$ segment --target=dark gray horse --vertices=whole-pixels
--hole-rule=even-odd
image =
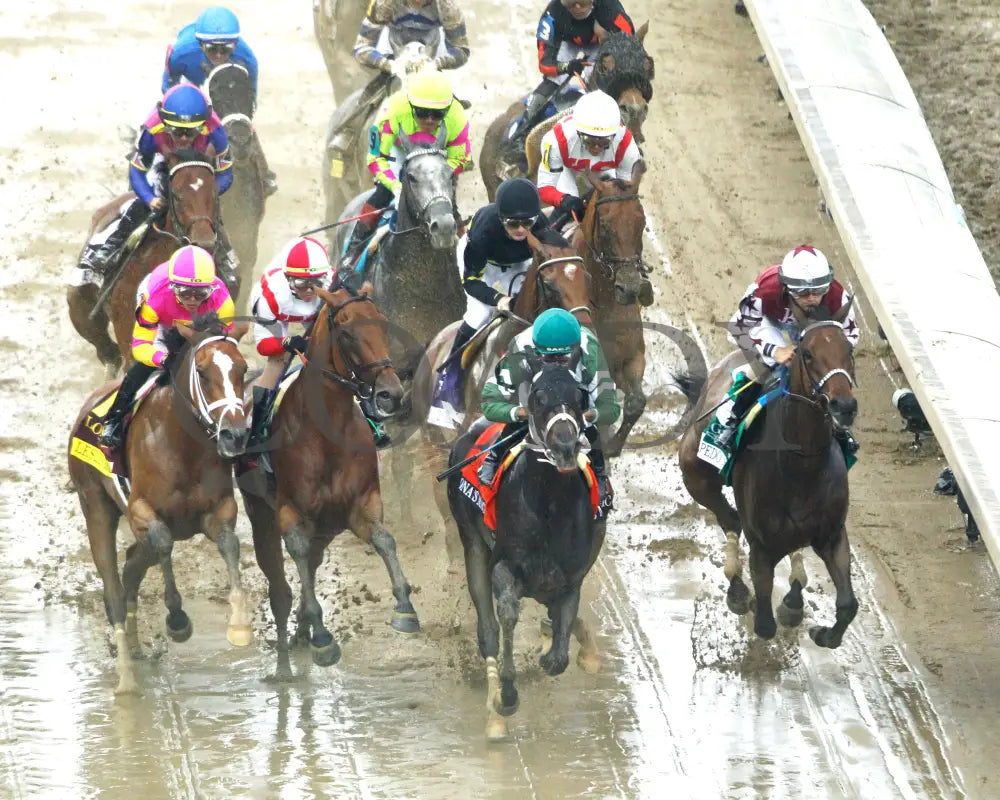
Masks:
[[[247,70],[239,64],[227,63],[214,68],[205,85],[215,111],[224,125],[230,144],[234,174],[233,186],[220,199],[221,213],[227,233],[239,259],[239,275],[244,297],[249,299],[249,290],[258,253],[258,232],[265,210],[263,177],[260,173],[259,163],[253,156],[257,144],[252,122],[254,110],[252,85]]]
[[[716,468],[697,457],[701,434],[712,418],[710,414],[687,429],[680,444],[679,459],[685,485],[696,502],[713,512],[727,536],[725,574],[730,583],[726,599],[731,610],[741,614],[749,611],[751,597],[742,579],[738,536],[742,527],[749,544],[751,573],[756,597],[755,633],[764,638],[772,638],[777,630],[771,598],[775,565],[785,556],[792,555],[791,588],[783,600],[777,616],[784,626],[798,625],[803,617],[802,591],[807,581],[798,550],[808,545],[823,559],[836,589],[836,623],[831,627],[815,626],[808,631],[815,644],[836,649],[859,607],[851,585],[849,542],[845,525],[849,498],[846,459],[833,437],[833,426],[850,427],[859,408],[853,394],[854,368],[852,349],[840,324],[849,310],[849,303],[831,317],[821,305],[808,318],[796,309],[795,314],[802,331],[789,371],[787,393],[768,403],[764,424],[750,428],[748,441],[736,454],[732,474],[736,510],[723,497],[723,479]],[[710,373],[695,413],[700,414],[718,404],[732,384],[731,370],[746,362],[738,350],[716,365]]]
[[[583,423],[583,395],[573,374],[561,365],[545,365],[527,392],[526,403],[529,413],[528,450],[517,459],[502,479],[496,499],[496,536],[485,525],[482,514],[468,498],[461,473],[452,474],[448,482],[449,503],[463,542],[468,586],[478,617],[477,636],[481,655],[486,661],[489,718],[486,735],[493,740],[506,737],[505,717],[515,713],[519,705],[513,650],[514,635],[522,597],[532,598],[547,608],[553,635],[551,647],[539,660],[548,675],[560,675],[568,665],[569,636],[574,633],[581,642],[580,665],[596,657],[593,639],[577,617],[581,584],[597,557],[604,539],[605,524],[594,520],[588,486],[578,469]],[[487,424],[483,420],[458,439],[451,451],[450,464],[460,462]],[[500,626],[503,631],[503,666],[498,670]],[[500,625],[494,612],[494,596]]]
[[[373,284],[377,302],[395,329],[392,358],[402,379],[406,381],[413,375],[426,346],[435,334],[464,313],[465,299],[456,258],[455,181],[444,150],[447,133],[442,124],[436,142],[429,146],[413,143],[406,134],[401,134],[402,164],[395,165],[402,181],[396,219],[392,229],[382,228],[374,235],[380,238],[376,251],[368,257],[366,275]],[[340,219],[356,216],[367,198],[366,193],[355,198],[342,212]],[[353,223],[337,227],[337,253],[341,252],[353,228]]]

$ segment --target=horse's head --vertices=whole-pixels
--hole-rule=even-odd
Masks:
[[[577,316],[581,323],[592,327],[591,311],[589,305],[589,277],[583,265],[583,260],[563,238],[553,231],[546,234],[546,242],[541,241],[529,232],[527,240],[533,254],[533,264],[525,277],[525,281],[514,310],[519,316],[533,320],[542,310],[561,307]]]
[[[637,302],[646,307],[653,302],[652,288],[646,276],[646,269],[642,256],[645,215],[638,193],[639,185],[646,168],[644,162],[640,161],[634,167],[631,181],[603,180],[589,173],[586,177],[594,189],[582,224],[578,232],[588,244],[592,259],[600,268],[604,279],[612,281],[615,301],[622,305],[631,305]]]
[[[228,62],[214,68],[208,77],[205,84],[212,106],[225,128],[230,144],[232,156],[235,161],[244,161],[249,157],[253,134],[252,119],[254,112],[254,96],[252,84],[247,69],[241,65],[232,62]]]
[[[357,292],[338,284],[334,291],[316,290],[326,305],[326,313],[318,316],[308,352],[309,358],[316,358],[315,347],[325,348],[318,357],[321,364],[328,364],[331,368],[327,375],[359,396],[371,399],[376,409],[383,418],[391,417],[400,410],[404,389],[391,363],[387,328],[388,323],[370,296],[372,287],[367,283]]]
[[[645,141],[641,129],[648,112],[648,104],[652,96],[652,80],[654,76],[654,62],[644,49],[642,42],[648,30],[648,21],[637,30],[635,37],[617,31],[608,32],[603,36],[595,60],[595,66],[590,79],[591,88],[598,88],[616,99],[621,112],[622,121],[632,133],[638,143]]]
[[[212,313],[195,319],[193,326],[179,326],[174,329],[191,347],[177,374],[178,384],[183,386],[199,421],[216,443],[219,455],[225,458],[236,457],[244,452],[248,436],[243,400],[244,382],[247,365],[239,351],[237,341],[227,335],[226,327],[222,324],[216,314]],[[176,342],[176,336],[168,339],[168,346]]]
[[[203,154],[191,149],[183,149],[166,156],[169,178],[168,204],[170,221],[173,226],[175,235],[184,243],[191,243],[213,252],[217,239],[218,196],[214,166],[211,160]]]
[[[404,133],[399,137],[404,151],[404,159],[400,205],[401,217],[409,217],[422,227],[434,249],[441,250],[454,247],[456,230],[454,211],[455,182],[452,169],[446,156],[447,131],[442,121],[434,144],[426,145],[417,143]]]
[[[529,428],[531,439],[542,447],[546,456],[560,472],[571,472],[577,470],[577,456],[581,449],[580,434],[583,428],[583,395],[578,382],[571,370],[576,366],[572,363],[568,366],[557,363],[543,363],[528,391]],[[579,360],[579,352],[572,357],[573,361]]]
[[[816,399],[828,409],[836,426],[846,428],[851,426],[856,418],[858,403],[852,391],[855,385],[853,349],[844,332],[842,324],[849,311],[853,299],[831,315],[823,304],[807,311],[793,302],[792,313],[802,330],[789,375],[789,387],[792,392]]]

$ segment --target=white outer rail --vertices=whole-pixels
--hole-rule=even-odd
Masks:
[[[882,31],[859,0],[744,0],[815,172],[827,203],[860,282],[962,488],[994,563],[1000,566],[1000,504],[996,490],[1000,470],[1000,299],[981,253],[967,227],[916,98]]]

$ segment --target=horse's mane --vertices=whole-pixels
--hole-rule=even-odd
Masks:
[[[829,309],[821,303],[809,309],[804,309],[806,320],[810,323],[823,322],[833,320],[833,316]]]
[[[623,192],[632,189],[631,184],[624,180],[616,177],[614,178],[605,179],[604,182],[613,184],[617,189]]]
[[[567,239],[555,229],[550,228],[540,231],[536,238],[543,244],[556,247],[567,248],[571,246]]]
[[[199,162],[212,165],[214,161],[204,153],[192,148],[182,148],[173,153],[178,158],[178,163],[183,162]]]
[[[227,331],[226,327],[214,310],[203,315],[195,316],[191,327],[198,333],[202,333],[208,336],[219,336],[226,335]],[[180,352],[188,340],[175,327],[171,327],[164,333],[164,342],[167,348],[168,356],[173,356]]]
[[[651,99],[653,93],[651,81],[653,74],[653,62],[640,41],[634,36],[616,30],[608,32],[601,43],[594,63],[599,66],[602,56],[613,55],[615,60],[614,66],[609,72],[603,73],[596,65],[594,71],[594,81],[597,88],[617,99],[622,92],[630,88],[637,88],[648,103]]]

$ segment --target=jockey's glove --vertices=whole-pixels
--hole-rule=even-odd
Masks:
[[[577,58],[567,62],[561,62],[557,63],[557,73],[561,75],[569,75],[574,74],[581,75],[587,63],[582,59]]]
[[[375,64],[376,68],[385,73],[392,73],[393,67],[391,59],[383,55]]]
[[[435,65],[438,70],[444,70],[456,68],[456,59],[450,55],[444,55],[436,58],[435,61]]]
[[[289,353],[298,353],[302,354],[306,352],[308,344],[306,337],[300,335],[286,336],[282,341],[282,346],[285,351]]]
[[[498,300],[496,307],[499,313],[509,313],[511,309],[512,299],[509,295],[503,295]]]
[[[575,214],[578,220],[582,218],[585,212],[585,205],[583,200],[576,196],[569,194],[564,194],[560,200],[558,205],[558,209],[563,212]]]

